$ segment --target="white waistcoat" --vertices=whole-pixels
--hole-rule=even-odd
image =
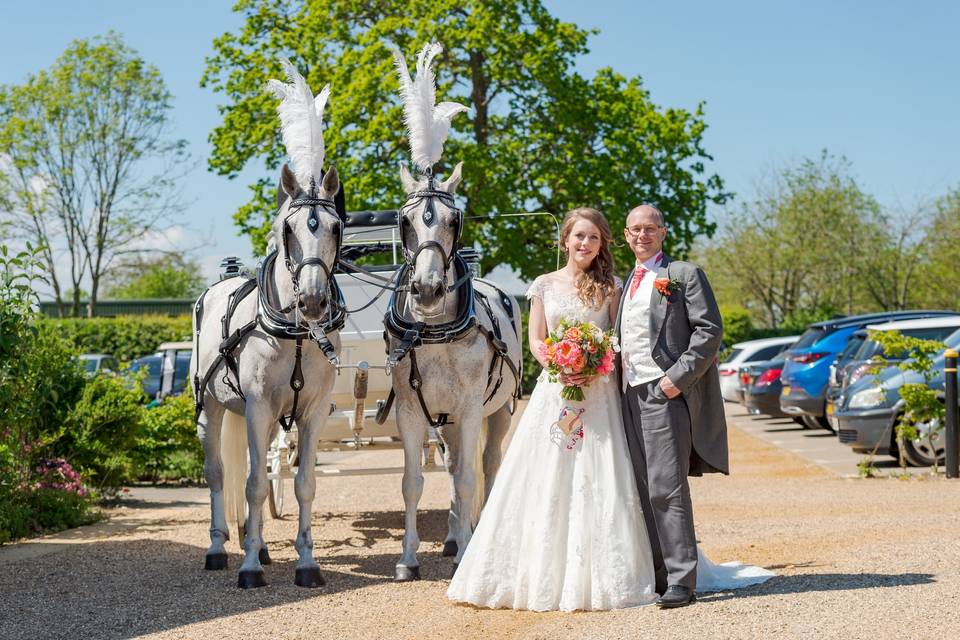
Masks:
[[[621,319],[621,353],[623,369],[623,388],[625,392],[627,385],[635,386],[661,378],[664,374],[652,357],[652,347],[650,341],[650,311],[649,307],[656,273],[655,269],[646,272],[641,280],[638,289],[631,300],[629,293],[630,283],[625,284],[624,297],[624,306]]]

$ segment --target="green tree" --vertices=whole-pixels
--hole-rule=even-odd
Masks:
[[[275,202],[276,171],[284,156],[273,99],[262,90],[267,79],[280,76],[279,55],[289,56],[316,89],[328,82],[333,86],[328,113],[332,124],[326,132],[327,155],[343,176],[348,209],[396,208],[403,199],[396,163],[408,159],[389,44],[410,56],[431,39],[446,47],[437,64],[441,99],[465,102],[472,112],[455,120],[441,173],[461,159],[465,164],[461,193],[468,218],[464,242],[478,242],[484,253],[484,269],[505,261],[528,277],[552,265],[554,225],[547,217],[488,220],[499,213],[544,210],[561,214],[574,206],[595,205],[608,214],[614,228],[620,227],[630,206],[646,200],[656,201],[669,217],[671,252],[683,256],[697,234],[714,232],[706,217],[706,203],[724,203],[729,196],[719,176],[708,174],[702,139],[706,127],[701,104],[693,111],[655,106],[639,78],[626,78],[607,68],[588,79],[573,71],[576,58],[587,51],[588,31],[552,17],[539,0],[460,0],[414,1],[310,0],[300,1],[240,0],[234,8],[247,19],[241,31],[217,37],[200,84],[224,94],[223,122],[211,133],[210,169],[233,178],[253,159],[262,161],[267,174],[251,186],[252,199],[234,215],[240,229],[251,236],[255,252],[262,252]],[[627,248],[619,247],[620,259],[629,259]]]
[[[925,269],[917,280],[918,295],[922,298],[925,304],[935,308],[954,309],[958,308],[958,283],[960,283],[960,233],[960,188],[956,188],[937,200],[934,207],[934,213],[925,233],[923,247],[926,259]]]
[[[180,193],[174,183],[189,167],[185,141],[169,138],[171,97],[158,70],[148,64],[114,32],[102,37],[74,41],[50,68],[29,76],[22,85],[0,87],[0,154],[5,160],[1,184],[13,206],[7,215],[30,222],[19,227],[35,245],[69,253],[70,282],[73,292],[72,313],[79,313],[80,281],[89,279],[90,297],[87,314],[93,316],[103,277],[116,258],[147,232],[161,225],[180,209]],[[57,282],[52,255],[43,260],[52,282]]]
[[[883,219],[876,201],[861,190],[850,174],[849,162],[842,158],[834,158],[825,151],[817,160],[803,160],[797,167],[790,168],[762,187],[759,196],[731,215],[712,243],[698,251],[698,256],[716,280],[721,302],[740,303],[755,313],[767,326],[778,327],[789,319],[793,324],[831,316],[836,312],[851,313],[877,304],[864,293],[863,281],[870,276],[868,259],[874,248],[861,241],[864,236],[886,238]]]
[[[107,298],[114,299],[195,298],[204,290],[206,283],[200,272],[200,266],[196,261],[177,254],[163,254],[130,261],[111,271],[105,290]]]

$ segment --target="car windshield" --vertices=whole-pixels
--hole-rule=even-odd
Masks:
[[[138,372],[145,369],[149,377],[159,376],[161,371],[162,359],[156,356],[149,356],[135,360],[131,363],[130,370],[133,372]]]
[[[734,347],[725,361],[725,363],[729,363],[736,362],[741,354],[742,354],[743,350],[742,348],[735,348]]]
[[[865,337],[854,334],[848,342],[846,346],[837,359],[840,362],[845,362],[851,359],[855,359],[859,357],[859,353],[862,351],[864,343],[866,342]]]
[[[96,372],[97,366],[97,360],[92,358],[84,358],[82,360],[84,371],[87,373],[92,373]]]
[[[800,338],[791,348],[793,350],[798,350],[808,348],[817,342],[827,334],[827,330],[825,328],[815,327],[811,327],[804,332]]]
[[[174,392],[182,392],[185,388],[189,372],[189,368],[192,351],[181,351],[176,354],[174,378],[172,387]]]

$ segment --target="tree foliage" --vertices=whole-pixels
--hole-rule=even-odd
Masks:
[[[234,214],[240,230],[250,235],[256,252],[262,252],[275,200],[276,171],[284,156],[273,99],[262,90],[267,78],[280,77],[279,56],[288,55],[315,88],[331,83],[326,155],[343,175],[348,209],[397,208],[403,197],[396,164],[408,158],[389,47],[394,44],[409,57],[427,41],[438,40],[445,48],[437,64],[440,98],[470,105],[470,114],[456,118],[440,172],[461,159],[465,164],[461,195],[468,222],[463,240],[481,245],[486,269],[505,261],[528,278],[553,265],[554,224],[547,217],[487,219],[501,213],[544,210],[558,214],[577,206],[596,206],[607,213],[614,228],[620,227],[630,206],[653,200],[669,215],[671,251],[683,256],[696,235],[714,231],[706,216],[707,202],[723,203],[728,197],[720,177],[707,173],[702,104],[693,111],[655,106],[639,78],[626,78],[607,68],[588,79],[573,71],[577,57],[585,53],[590,32],[552,17],[539,0],[458,0],[414,1],[312,0],[301,1],[241,0],[234,8],[247,18],[239,33],[225,33],[214,41],[214,54],[208,58],[202,84],[224,94],[223,121],[211,134],[211,170],[234,177],[253,159],[262,162],[267,174],[251,186],[251,200]],[[621,258],[628,259],[626,247],[620,247]]]
[[[196,261],[177,254],[161,254],[147,257],[140,256],[117,267],[110,272],[106,288],[106,297],[111,299],[197,298],[207,284],[200,271],[200,266]]]
[[[188,169],[186,142],[169,138],[171,97],[158,70],[147,63],[114,32],[102,37],[74,41],[50,68],[29,76],[23,84],[0,87],[0,154],[4,179],[0,182],[9,218],[26,223],[18,226],[27,237],[45,249],[44,263],[59,303],[61,289],[73,288],[72,313],[79,313],[80,282],[87,278],[90,284],[88,315],[93,316],[103,275],[109,270],[116,258],[126,252],[149,231],[169,219],[181,206],[175,180]],[[60,250],[69,255],[69,287],[61,287],[55,263]]]

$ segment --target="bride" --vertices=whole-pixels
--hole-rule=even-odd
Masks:
[[[622,422],[620,399],[616,383],[605,377],[590,379],[572,376],[551,383],[542,372],[520,420],[482,515],[447,592],[449,599],[483,607],[565,611],[617,609],[651,603],[657,600],[651,545],[644,522]],[[566,214],[561,231],[561,245],[569,260],[561,270],[539,276],[529,288],[530,308],[528,335],[532,353],[543,366],[538,347],[561,319],[592,322],[605,330],[613,326],[622,285],[613,274],[610,228],[605,218],[595,209],[581,208]],[[700,553],[697,590],[704,591],[734,588],[764,581],[773,573],[754,567],[714,565]],[[582,410],[583,436],[571,438],[557,426],[558,416],[570,404]],[[563,384],[584,385],[584,401],[575,404],[560,397]]]

